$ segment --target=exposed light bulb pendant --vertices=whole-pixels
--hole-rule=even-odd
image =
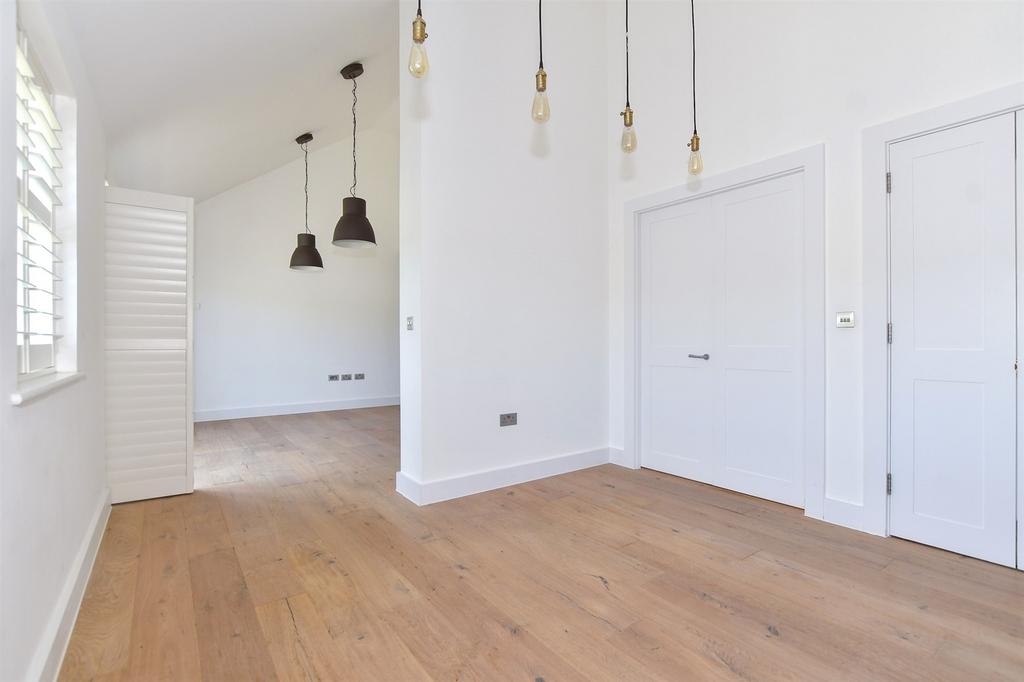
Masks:
[[[627,154],[631,153],[636,150],[638,143],[637,135],[633,123],[633,110],[627,105],[624,111],[620,114],[623,118],[624,127],[620,141],[620,146],[623,152]]]
[[[531,112],[532,118],[539,123],[543,123],[550,119],[550,107],[546,91],[547,78],[546,73],[543,68],[539,68],[535,76],[536,86],[536,92],[533,100]]]
[[[356,89],[356,80],[363,72],[363,66],[359,63],[352,63],[343,68],[341,72],[343,77],[353,82],[353,98],[352,113],[353,135],[352,148],[353,152],[353,180],[350,190],[350,196],[343,199],[343,213],[334,230],[332,243],[337,246],[352,248],[370,248],[376,245],[374,230],[366,216],[366,201],[356,196],[357,176],[356,133],[357,128],[356,107],[357,102]]]
[[[693,104],[693,121],[694,127],[691,139],[687,146],[689,147],[690,151],[688,162],[688,173],[692,175],[698,175],[703,171],[704,167],[702,156],[700,150],[700,140],[697,129],[696,78],[696,53],[695,30],[694,0],[691,0],[691,26],[692,48],[692,82]]]
[[[305,200],[305,232],[297,233],[297,245],[291,256],[289,267],[294,270],[305,271],[323,271],[322,259],[315,245],[315,235],[309,232],[308,221],[309,174],[308,169],[308,143],[312,141],[313,137],[312,133],[304,133],[295,140],[303,150],[305,166],[305,184],[304,188]]]
[[[538,69],[535,75],[535,87],[536,91],[532,102],[531,113],[532,119],[538,123],[546,123],[550,117],[550,107],[547,94],[547,75],[544,68],[543,57],[542,4],[542,0],[538,0],[538,25],[539,47],[539,60]]]
[[[702,172],[704,167],[702,157],[700,150],[700,138],[695,130],[688,145],[690,152],[688,163],[688,172],[692,175],[698,175]]]
[[[426,28],[426,23],[423,18],[419,1],[417,4],[417,13],[412,25],[412,35],[413,43],[410,50],[408,65],[408,69],[412,76],[416,78],[422,78],[429,72],[429,62],[426,49],[424,43],[427,37]]]
[[[620,149],[628,155],[636,150],[638,142],[634,125],[634,112],[630,106],[629,89],[630,78],[629,59],[629,1],[625,0],[625,94],[626,104],[624,109],[620,114],[623,119],[624,128],[620,140]]]

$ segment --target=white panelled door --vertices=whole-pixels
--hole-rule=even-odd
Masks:
[[[899,142],[889,147],[892,190],[890,198],[891,282],[891,464],[890,534],[1006,565],[1015,565],[1016,447],[1016,265],[1014,115],[1008,114]]]
[[[794,173],[642,214],[640,221],[640,404],[641,465],[799,507],[804,505],[804,427],[805,399],[804,222],[803,173]]]
[[[643,466],[702,481],[712,481],[714,470],[715,377],[711,360],[703,357],[715,349],[716,307],[713,294],[718,268],[719,241],[714,231],[707,228],[711,221],[711,199],[701,199],[672,206],[644,216],[641,229],[642,266],[640,274],[643,299],[641,323],[643,352],[641,404],[649,408],[641,411]]]
[[[192,492],[191,247],[192,199],[113,188],[108,188],[106,208],[105,276],[105,317],[107,472],[114,503]]]
[[[715,482],[720,486],[799,507],[804,506],[803,449],[804,424],[803,279],[804,229],[803,174],[792,174],[714,196],[715,228],[722,240],[720,281],[716,287],[720,309],[716,367],[719,372]]]

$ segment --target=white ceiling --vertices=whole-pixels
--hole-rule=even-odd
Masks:
[[[300,157],[294,138],[307,130],[315,133],[312,149],[351,135],[351,84],[339,75],[340,68],[351,61],[363,61],[366,71],[358,80],[360,130],[368,128],[396,102],[398,93],[397,6],[396,0],[328,1],[293,0],[257,1],[76,0],[65,5],[100,108],[109,146],[108,179],[112,185],[189,196],[202,200]]]

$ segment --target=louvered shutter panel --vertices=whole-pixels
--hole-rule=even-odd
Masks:
[[[109,188],[106,207],[105,273],[106,415],[108,478],[114,503],[192,492],[191,318],[190,251],[191,199]]]
[[[44,73],[30,64],[28,40],[19,30],[15,79],[16,92],[17,194],[17,335],[19,376],[26,377],[54,371],[57,341],[60,337],[61,264],[57,220],[61,204],[60,157],[62,130],[53,107],[52,96]]]

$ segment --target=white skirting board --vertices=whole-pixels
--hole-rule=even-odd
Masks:
[[[87,533],[74,559],[52,612],[45,631],[31,660],[26,679],[48,682],[57,679],[84,594],[108,520],[111,508],[110,493],[105,489],[94,513]]]
[[[400,396],[387,396],[385,397],[359,398],[305,403],[294,403],[205,410],[195,410],[194,421],[199,422],[307,413],[400,405]]]
[[[453,477],[420,482],[400,471],[396,475],[396,491],[419,506],[457,498],[604,464],[609,463],[609,448],[600,448],[594,450],[572,453],[510,466]]]
[[[616,465],[631,469],[635,469],[639,468],[635,462],[632,456],[627,457],[623,449],[615,447],[609,447],[609,462]]]

